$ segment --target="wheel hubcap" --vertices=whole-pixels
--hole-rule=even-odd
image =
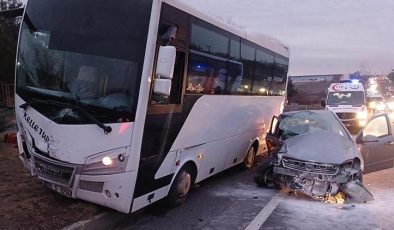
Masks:
[[[180,176],[180,178],[178,186],[178,191],[179,197],[183,197],[184,196],[189,192],[191,185],[191,178],[190,174],[184,171]]]
[[[247,167],[251,167],[253,163],[254,159],[254,152],[253,148],[251,148],[248,153],[246,160],[246,165]]]

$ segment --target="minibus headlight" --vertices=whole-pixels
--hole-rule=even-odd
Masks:
[[[102,162],[105,166],[109,166],[112,165],[113,162],[111,158],[107,156],[106,156],[102,158]]]
[[[113,174],[125,172],[125,170],[127,162],[127,157],[125,154],[121,153],[104,153],[106,154],[102,154],[88,158],[85,165],[82,170],[82,174],[87,175],[92,175]]]

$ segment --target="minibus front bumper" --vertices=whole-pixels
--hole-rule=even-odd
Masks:
[[[82,172],[84,165],[73,164],[56,160],[38,153],[25,142],[19,133],[17,133],[19,153],[19,157],[25,168],[29,171],[31,175],[39,178],[49,188],[67,197],[84,200],[111,208],[115,209],[121,212],[128,213],[130,210],[132,198],[132,192],[134,184],[131,179],[136,177],[134,171],[124,172],[115,174],[101,175],[83,175]]]

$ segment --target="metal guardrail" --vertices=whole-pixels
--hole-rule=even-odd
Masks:
[[[5,84],[7,83],[0,82],[0,105],[1,105],[9,107],[13,107],[15,102],[14,93],[14,84]]]

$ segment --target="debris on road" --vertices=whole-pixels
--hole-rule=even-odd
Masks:
[[[345,203],[346,195],[342,192],[340,192],[335,195],[328,194],[325,199],[326,204],[327,203],[334,204],[343,204]]]
[[[343,191],[348,195],[353,198],[356,202],[364,202],[373,200],[373,196],[367,189],[360,181],[352,181],[348,183],[343,187]]]

